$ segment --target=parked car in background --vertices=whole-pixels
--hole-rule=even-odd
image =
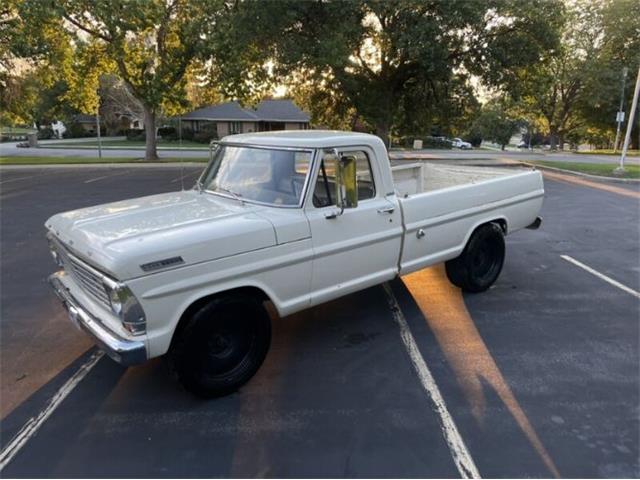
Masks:
[[[463,141],[462,139],[458,138],[453,138],[452,141],[452,145],[454,148],[467,149],[472,149],[472,147],[471,143]]]

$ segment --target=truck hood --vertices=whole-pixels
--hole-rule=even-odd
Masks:
[[[202,194],[194,190],[149,196],[80,209],[54,215],[44,224],[60,241],[74,253],[89,263],[121,280],[125,280],[168,268],[213,260],[276,245],[276,237],[272,223],[255,212],[257,207],[206,193]]]

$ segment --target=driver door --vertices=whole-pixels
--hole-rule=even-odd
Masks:
[[[337,212],[335,189],[336,157],[328,152],[323,155],[312,183],[313,193],[306,203],[305,211],[310,225],[314,255],[311,288],[311,304],[316,305],[349,293],[392,279],[397,273],[398,260],[402,236],[402,226],[399,208],[385,197],[384,193],[375,183],[380,174],[376,170],[377,164],[371,161],[374,152],[359,147],[342,149],[338,153],[356,157],[358,185],[358,205],[354,208],[345,209],[342,214],[333,215]]]

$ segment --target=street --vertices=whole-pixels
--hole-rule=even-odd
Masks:
[[[438,149],[420,150],[399,150],[395,149],[388,152],[391,159],[453,160],[540,161],[589,163],[618,165],[619,161],[619,155],[606,155],[576,154],[568,151],[562,152],[548,152],[520,150],[516,151],[510,150],[505,151],[480,149],[466,150],[453,149],[449,150]],[[41,141],[41,148],[16,148],[17,142],[8,142],[0,144],[0,157],[28,157],[32,156],[47,157],[77,157],[82,158],[98,156],[98,149],[80,145],[85,141],[92,141],[92,137],[85,139],[75,139],[73,143],[77,143],[82,148],[74,148],[70,146],[57,147],[56,143],[70,143],[70,139]],[[208,155],[207,146],[203,144],[202,149],[185,148],[181,149],[159,146],[158,153],[161,158],[207,159]],[[102,150],[103,157],[116,158],[144,158],[144,147],[130,148],[118,148],[111,146]],[[634,156],[628,156],[626,160],[627,165],[640,165],[640,157]]]
[[[179,189],[182,169],[170,166],[149,168],[0,168],[0,203],[2,238],[1,304],[0,469],[3,477],[455,477],[461,475],[445,426],[455,425],[468,460],[482,477],[640,477],[640,308],[640,187],[636,184],[594,183],[556,174],[546,176],[542,228],[507,236],[507,259],[497,284],[484,294],[463,294],[448,283],[441,265],[275,321],[271,351],[257,375],[235,395],[203,402],[181,390],[161,359],[128,370],[101,356],[82,333],[73,328],[45,281],[55,269],[44,236],[44,221],[53,213],[121,199]],[[46,412],[46,418],[18,445],[14,440],[27,423]],[[87,150],[40,149],[37,153],[50,152],[87,157]],[[190,187],[202,167],[185,167],[185,186]],[[73,385],[54,409],[46,410],[63,385]],[[485,153],[473,151],[454,154],[479,160]],[[442,397],[444,408],[438,408],[434,391]],[[406,339],[413,338],[418,351],[412,351]],[[120,156],[120,150],[110,150],[104,156]],[[68,383],[87,364],[77,382]],[[582,155],[577,162],[596,157]]]

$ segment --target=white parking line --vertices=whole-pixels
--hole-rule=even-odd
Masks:
[[[47,405],[37,416],[30,418],[16,435],[0,453],[0,472],[9,464],[14,457],[22,448],[37,432],[44,423],[59,406],[63,401],[92,369],[103,356],[103,351],[98,351],[91,356],[89,360],[78,369],[74,374],[56,393],[51,399]]]
[[[85,184],[92,183],[103,179],[108,178],[115,176],[123,175],[128,173],[130,172],[126,171],[124,172],[120,172],[102,176],[94,178],[84,181]]]
[[[399,327],[402,340],[420,380],[422,386],[430,398],[439,417],[442,431],[454,462],[462,478],[482,478],[446,406],[445,402],[433,377],[424,359],[420,353],[417,345],[404,316],[389,285],[384,283],[384,287],[392,314]]]
[[[567,255],[561,255],[561,258],[581,268],[597,277],[618,288],[640,299],[640,292],[636,291],[597,271],[590,267]]]
[[[33,179],[34,178],[43,176],[51,174],[49,172],[45,172],[38,175],[32,175],[21,177],[15,178],[11,178],[7,180],[4,180],[0,181],[0,184],[4,184],[13,182],[17,181]]]

